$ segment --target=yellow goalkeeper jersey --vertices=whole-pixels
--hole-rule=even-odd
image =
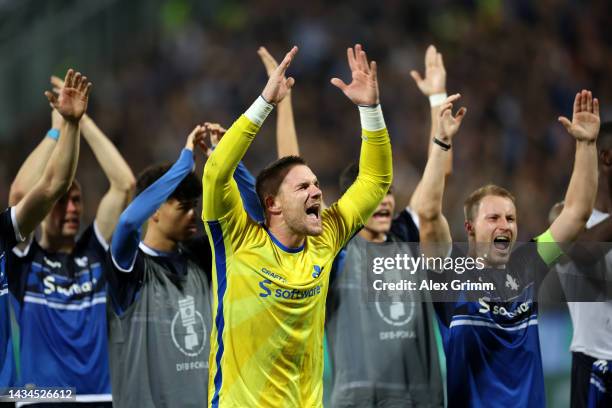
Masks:
[[[211,407],[322,407],[323,343],[326,298],[331,267],[335,256],[372,213],[387,192],[392,176],[390,141],[386,129],[370,132],[363,130],[360,173],[355,183],[339,201],[321,213],[323,232],[320,236],[309,236],[301,248],[286,248],[263,226],[252,221],[243,208],[237,185],[232,178],[234,170],[260,127],[243,115],[229,129],[206,164],[203,182],[203,218],[213,250],[213,326],[210,339],[211,345],[208,399]]]

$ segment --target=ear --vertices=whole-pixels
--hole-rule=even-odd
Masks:
[[[277,197],[274,197],[270,195],[266,196],[266,197],[264,201],[265,205],[265,210],[271,214],[276,215],[280,214],[281,212],[281,208],[280,203]]]
[[[158,223],[159,222],[160,212],[160,208],[158,208],[153,214],[150,218],[154,223]]]
[[[475,235],[473,224],[468,220],[465,220],[464,223],[464,227],[469,238],[470,237],[474,237]]]
[[[600,150],[599,153],[599,158],[601,163],[606,167],[611,167],[612,165],[612,149],[606,149],[604,150]]]

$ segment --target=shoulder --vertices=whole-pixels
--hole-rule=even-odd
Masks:
[[[105,253],[109,248],[109,244],[102,235],[99,230],[97,226],[95,221],[87,227],[78,239],[76,244],[74,253],[80,253],[86,251],[95,251]]]

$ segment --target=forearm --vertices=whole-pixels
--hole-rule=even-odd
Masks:
[[[144,223],[168,198],[186,176],[192,171],[194,163],[193,152],[188,149],[183,149],[179,158],[175,163],[166,173],[138,195],[120,216],[112,242],[111,249],[113,258],[120,268],[127,269],[131,264],[136,254],[139,241],[139,230]]]
[[[129,195],[135,184],[135,178],[129,166],[115,146],[97,126],[89,116],[85,115],[81,121],[81,129],[83,136],[92,150],[97,160],[110,183],[111,187],[125,192]]]
[[[203,180],[203,220],[211,220],[218,219],[229,210],[234,203],[231,192],[232,188],[232,177],[240,161],[243,157],[263,122],[273,107],[263,101],[260,96],[254,103],[230,128],[223,137],[207,161],[204,169]]]
[[[598,179],[597,158],[597,150],[594,142],[590,143],[578,141],[576,145],[575,162],[569,185],[565,197],[564,206],[564,210],[572,213],[573,216],[582,220],[586,223],[592,211],[596,199]]]
[[[442,202],[445,185],[445,167],[451,151],[445,151],[434,143],[429,157],[421,180],[419,184],[418,194],[413,201],[414,209],[418,214],[420,218],[431,220],[438,218],[442,215]]]
[[[392,181],[392,153],[389,135],[384,123],[380,109],[378,114],[374,113],[373,108],[360,108],[362,120],[362,140],[358,176],[355,182],[349,189],[342,198],[343,201],[351,202],[363,222],[367,220],[387,193]],[[379,115],[379,123],[376,122],[376,115]]]
[[[15,207],[17,221],[22,237],[30,234],[49,212],[56,201],[67,192],[74,178],[78,161],[79,151],[79,124],[65,121],[61,130],[61,136],[57,145],[51,154],[41,177],[20,202]]]
[[[292,106],[291,95],[290,93],[277,105],[277,129],[276,133],[277,139],[277,150],[279,158],[287,156],[299,156],[299,148]]]
[[[56,147],[53,151],[46,166],[41,179],[49,186],[50,195],[54,200],[58,199],[68,190],[74,179],[76,172],[78,162],[80,146],[80,136],[79,131],[80,127],[78,122],[64,121],[61,130],[61,136],[58,141]]]
[[[57,140],[47,136],[45,137],[29,155],[23,163],[20,168],[12,183],[9,195],[9,205],[14,206],[30,191],[42,175],[52,153],[57,144]],[[58,133],[60,129],[55,129]]]

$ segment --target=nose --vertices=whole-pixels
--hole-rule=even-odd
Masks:
[[[510,229],[510,225],[507,219],[500,217],[498,220],[498,227],[501,229],[508,230]]]
[[[322,192],[316,185],[312,185],[310,189],[309,190],[309,194],[312,198],[317,199],[321,198],[322,194]]]
[[[78,207],[75,202],[74,200],[68,200],[67,202],[67,206],[66,211],[72,213],[76,212],[78,211]]]

